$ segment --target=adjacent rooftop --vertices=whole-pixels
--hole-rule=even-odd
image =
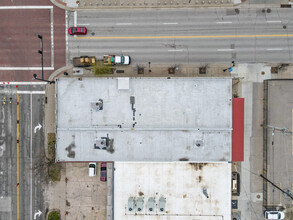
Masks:
[[[150,220],[176,220],[180,219],[189,220],[220,220],[231,219],[231,163],[137,163],[115,162],[114,181],[114,220],[137,220],[141,219]]]
[[[227,78],[95,78],[84,78],[80,80],[72,78],[62,78],[57,81],[57,161],[197,161],[231,161],[232,100],[232,78]]]

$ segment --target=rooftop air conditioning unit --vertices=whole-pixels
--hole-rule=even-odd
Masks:
[[[133,197],[129,197],[128,202],[128,211],[130,211],[130,212],[134,210],[135,204],[135,199]]]

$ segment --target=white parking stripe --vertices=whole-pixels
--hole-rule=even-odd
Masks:
[[[169,25],[174,25],[179,23],[164,23],[162,24]]]
[[[184,50],[167,50],[170,52],[179,52]]]

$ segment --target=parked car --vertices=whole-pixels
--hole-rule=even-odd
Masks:
[[[238,172],[232,172],[232,195],[235,196],[239,196],[240,194],[240,176]]]
[[[284,219],[285,217],[285,213],[281,211],[265,211],[265,218],[268,219]]]
[[[96,176],[96,163],[92,162],[90,163],[89,164],[89,176],[92,176],[90,177],[95,176]]]
[[[106,162],[102,162],[101,165],[100,180],[103,181],[107,181],[107,163]]]
[[[68,29],[68,33],[71,35],[85,35],[87,32],[87,28],[85,27],[71,27]]]

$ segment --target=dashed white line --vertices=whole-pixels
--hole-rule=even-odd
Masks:
[[[233,22],[229,21],[225,21],[227,22],[215,22],[218,24],[231,24]]]
[[[268,48],[265,50],[272,51],[279,51],[284,49],[282,48]]]
[[[281,21],[267,21],[265,22],[272,23],[281,23]]]
[[[234,51],[236,49],[217,49],[217,51]]]
[[[136,50],[122,50],[122,53],[127,52],[134,52]]]
[[[162,23],[165,25],[175,25],[179,23],[176,22],[174,23]]]
[[[167,50],[170,52],[179,52],[184,50]]]
[[[132,25],[132,23],[116,23],[116,25]]]

